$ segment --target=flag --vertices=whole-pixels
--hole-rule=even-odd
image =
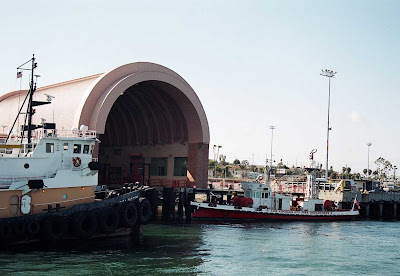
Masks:
[[[17,78],[22,78],[22,71],[18,71],[20,72],[17,72]]]
[[[361,209],[359,204],[356,198],[355,197],[354,204],[358,207],[356,208]]]

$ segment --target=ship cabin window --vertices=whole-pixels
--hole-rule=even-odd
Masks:
[[[77,153],[80,154],[81,152],[81,144],[74,144],[74,148],[73,153]]]
[[[68,143],[64,143],[63,146],[63,150],[67,151],[69,147]]]
[[[250,191],[245,191],[244,197],[245,196],[246,197],[250,197]]]
[[[46,153],[54,153],[54,143],[46,143]]]
[[[89,154],[89,145],[84,145],[83,152],[85,154]]]
[[[268,193],[262,193],[262,198],[268,198]]]
[[[121,155],[121,149],[119,148],[114,148],[113,150],[113,154],[116,155]]]

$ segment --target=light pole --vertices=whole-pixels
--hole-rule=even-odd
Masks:
[[[5,125],[1,125],[1,126],[3,129],[3,134],[5,134],[4,131],[7,126]]]
[[[272,156],[273,142],[273,132],[275,128],[275,126],[270,126],[271,132],[271,150],[270,161],[270,165],[272,169],[273,156],[272,158],[273,154]]]
[[[322,76],[328,77],[329,81],[329,85],[328,104],[328,117],[327,136],[327,150],[326,167],[326,171],[325,176],[327,180],[328,178],[328,168],[329,150],[329,131],[331,130],[330,125],[330,120],[329,122],[330,116],[330,84],[331,78],[334,78],[337,72],[335,72],[331,70],[326,69],[324,70],[320,70],[323,71],[319,74]]]
[[[367,170],[368,180],[369,178],[370,173],[369,168],[369,158],[370,146],[373,144],[369,142],[367,143],[368,149],[368,163]]]
[[[214,158],[215,165],[214,169],[215,173],[215,177],[217,177],[216,170],[217,162],[219,155],[219,149],[223,147],[219,145],[215,145],[213,146]]]

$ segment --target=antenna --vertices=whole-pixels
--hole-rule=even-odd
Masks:
[[[47,95],[46,101],[50,103],[52,100],[52,99],[56,98],[53,96],[48,94],[44,94],[46,97]],[[52,120],[53,124],[55,122],[55,118],[54,105],[53,107],[53,111],[52,109],[53,121]]]

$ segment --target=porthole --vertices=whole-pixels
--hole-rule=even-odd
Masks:
[[[27,163],[25,163],[24,166],[25,169],[28,169],[29,168],[29,164]]]
[[[65,200],[68,198],[67,194],[64,194],[63,197],[64,201]]]

